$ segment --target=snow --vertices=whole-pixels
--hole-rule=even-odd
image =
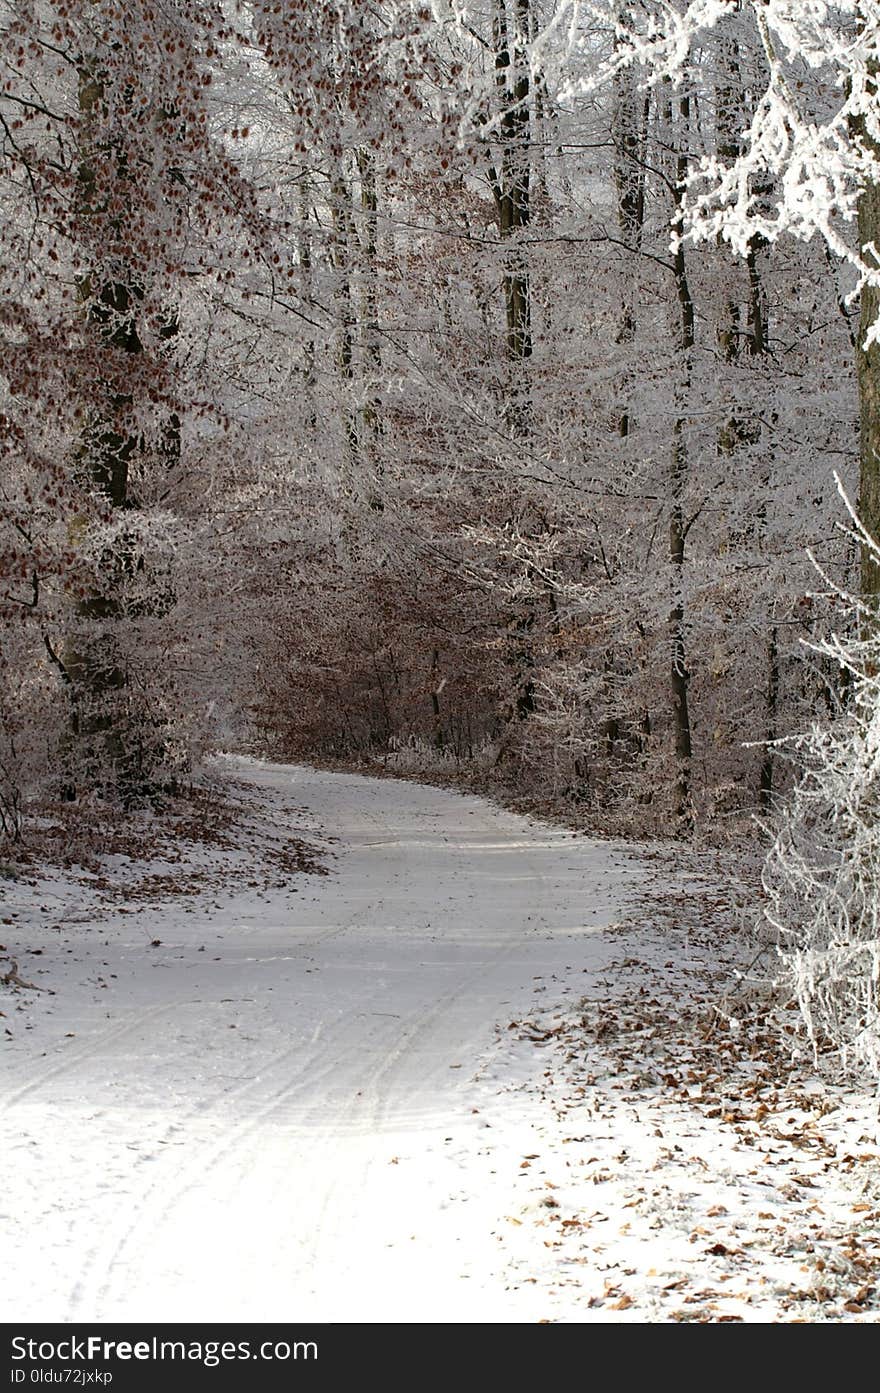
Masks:
[[[23,979],[45,989],[4,993],[6,1035],[2,1133],[5,1173],[0,1301],[6,1320],[539,1321],[804,1318],[877,1319],[866,1296],[841,1315],[876,1230],[879,1203],[849,1147],[867,1155],[865,1100],[849,1099],[839,1138],[809,1154],[814,1187],[793,1196],[785,1142],[743,1141],[752,1121],[710,1108],[719,1081],[693,1051],[685,1086],[672,1095],[657,1085],[666,1064],[606,1041],[641,1002],[654,1001],[653,1020],[640,1031],[659,1048],[682,993],[710,988],[719,959],[707,939],[633,921],[634,906],[658,874],[645,854],[515,815],[476,798],[410,783],[241,761],[225,763],[256,799],[249,824],[228,848],[190,847],[179,863],[113,861],[93,880],[59,871],[1,882],[4,950]],[[328,875],[280,874],[259,858],[257,832],[268,827],[324,850]],[[857,1211],[863,1258],[851,1249],[827,1296],[816,1294],[822,1242],[815,1208],[818,1193],[837,1253]],[[816,1108],[832,1111],[821,1084],[802,1096],[802,1142]],[[814,1283],[792,1314],[787,1298]],[[162,891],[138,895],[138,880]]]

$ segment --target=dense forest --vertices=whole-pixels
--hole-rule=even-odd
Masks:
[[[779,834],[766,871],[771,918],[792,949],[807,1001],[828,1007],[840,1038],[877,1063],[874,615],[880,564],[870,539],[880,521],[880,370],[875,322],[880,293],[876,3],[748,0],[283,0],[2,0],[0,227],[0,819],[7,844],[25,838],[28,818],[51,804],[140,806],[185,786],[205,753],[228,748],[285,760],[360,763],[473,783],[601,832],[719,839],[754,835],[754,814]],[[859,987],[841,1004],[840,976]]]

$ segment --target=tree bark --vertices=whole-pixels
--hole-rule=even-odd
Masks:
[[[514,440],[527,441],[530,429],[530,393],[525,369],[532,352],[530,280],[527,253],[520,234],[530,225],[531,168],[531,92],[528,47],[531,19],[531,0],[511,0],[510,11],[504,0],[494,0],[492,26],[500,151],[497,168],[489,168],[502,246],[502,283],[506,323],[505,345],[508,369],[504,418]],[[536,620],[534,601],[516,604],[508,625],[509,663],[515,677],[510,716],[520,723],[535,711],[535,664],[532,636]]]
[[[628,67],[615,77],[614,110],[612,137],[614,148],[614,177],[617,196],[617,217],[620,239],[626,249],[625,290],[616,340],[619,345],[631,345],[636,338],[636,291],[633,281],[633,267],[636,254],[641,250],[645,215],[645,194],[646,144],[651,98],[638,92],[635,69]],[[631,412],[628,405],[624,405],[619,421],[619,434],[626,439],[632,428]],[[623,30],[631,20],[631,6],[621,6],[617,21]],[[625,372],[623,384],[624,395],[629,389],[631,373]]]
[[[856,350],[860,419],[860,451],[859,516],[869,535],[880,542],[880,343],[874,342],[866,348],[867,335],[880,314],[880,288],[870,283],[862,290],[860,322]],[[880,185],[870,182],[862,192],[858,212],[858,233],[862,249],[869,245],[880,246]],[[880,561],[869,547],[863,546],[861,552],[861,590],[863,598],[875,613],[880,603]]]
[[[357,418],[351,399],[354,377],[354,315],[350,271],[351,250],[353,235],[350,192],[340,163],[331,181],[331,214],[333,229],[331,259],[336,275],[335,296],[339,313],[339,323],[336,348],[336,364],[341,379],[343,424],[348,454],[347,485],[349,492],[355,490],[357,467],[359,456],[359,438]]]
[[[500,169],[491,173],[501,240],[514,243],[504,255],[503,287],[506,315],[507,356],[512,367],[510,417],[515,424],[526,409],[527,393],[522,369],[532,353],[530,288],[527,255],[518,234],[530,225],[530,82],[527,52],[530,18],[530,0],[513,0],[513,39],[511,44],[505,0],[496,0],[493,22],[496,81],[500,110],[499,125],[501,144]]]
[[[378,307],[378,192],[375,157],[368,148],[360,148],[356,156],[360,182],[361,217],[363,230],[361,239],[363,288],[361,305],[363,370],[367,375],[365,403],[361,411],[363,427],[363,448],[372,477],[367,497],[368,505],[377,512],[383,511],[384,505],[377,485],[383,471],[378,447],[382,430],[379,390],[382,360],[379,336]]]
[[[671,655],[670,673],[676,771],[673,789],[672,812],[682,825],[691,823],[692,735],[689,704],[690,674],[687,657],[685,591],[684,573],[687,532],[683,500],[689,474],[689,462],[685,432],[686,421],[683,411],[690,395],[692,355],[695,344],[695,311],[683,242],[678,240],[674,254],[674,275],[679,309],[677,335],[680,366],[678,412],[674,418],[669,526],[669,550],[672,578],[673,602],[668,621]],[[678,101],[679,135],[676,162],[675,201],[676,225],[680,222],[688,170],[687,143],[690,129],[691,103],[687,95]]]
[[[143,747],[121,715],[128,678],[115,627],[123,618],[123,591],[137,560],[121,538],[106,547],[99,561],[94,588],[77,602],[80,636],[68,645],[63,662],[71,701],[70,738],[66,753],[65,794],[73,798],[83,786],[126,801],[144,790],[148,777]],[[137,323],[142,291],[133,272],[109,277],[99,268],[80,282],[79,295],[89,336],[118,360],[109,368],[114,380],[95,383],[95,399],[84,407],[85,421],[76,454],[76,466],[112,515],[132,508],[128,468],[139,441],[128,423],[133,400],[124,387],[125,374],[117,355],[140,357],[143,351]],[[99,161],[112,185],[130,184],[123,152],[93,134],[105,99],[105,79],[96,56],[80,61],[78,98],[83,134],[77,180],[77,212],[84,230],[92,219],[104,219]],[[171,421],[165,443],[170,452],[179,446],[179,424]]]

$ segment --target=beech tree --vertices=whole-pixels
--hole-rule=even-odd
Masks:
[[[4,14],[3,80],[0,101],[5,161],[3,273],[6,283],[0,365],[4,386],[3,623],[16,634],[17,663],[4,674],[14,688],[18,662],[41,667],[40,689],[55,687],[54,707],[68,733],[49,761],[53,785],[70,796],[88,790],[130,800],[173,779],[186,764],[185,720],[170,654],[182,639],[173,627],[186,535],[182,434],[185,420],[215,409],[179,371],[178,352],[188,279],[208,276],[221,283],[232,274],[222,251],[206,255],[206,247],[231,210],[256,228],[256,207],[210,128],[211,64],[229,30],[218,7],[186,2],[167,9],[99,2],[15,5]]]

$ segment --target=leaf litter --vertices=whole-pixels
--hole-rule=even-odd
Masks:
[[[644,918],[616,930],[621,950],[613,962],[554,986],[578,997],[572,1007],[536,1005],[527,1019],[510,1021],[498,1034],[511,1049],[538,1051],[535,1078],[519,1087],[537,1091],[545,1106],[541,1174],[520,1172],[533,1189],[525,1205],[551,1259],[542,1273],[551,1307],[562,1288],[580,1287],[589,1319],[676,1322],[876,1322],[880,1317],[880,1168],[876,1099],[868,1082],[841,1080],[830,1052],[815,1061],[804,1047],[794,1004],[780,999],[771,982],[773,953],[741,931],[739,902],[709,875],[695,875],[675,892],[661,871],[660,886],[645,897]],[[554,1186],[553,1212],[541,1206],[538,1184]]]

